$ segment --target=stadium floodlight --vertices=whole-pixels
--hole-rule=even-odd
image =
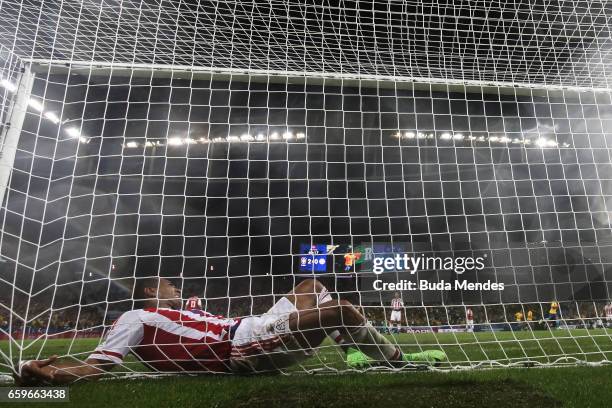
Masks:
[[[301,132],[299,132],[296,134],[296,138],[299,139],[305,139],[306,136],[305,133]]]
[[[270,134],[269,139],[272,140],[278,140],[279,138],[279,136],[277,132],[272,132],[274,133]]]
[[[452,135],[451,134],[446,132],[446,133],[441,134],[440,138],[443,140],[448,140],[452,139]]]
[[[415,136],[414,132],[405,132],[404,136],[406,137],[404,138],[410,139],[414,139],[415,137]]]
[[[81,133],[79,129],[75,127],[71,126],[72,127],[67,127],[63,130],[65,131],[67,135],[73,138],[79,138],[81,135]]]
[[[138,143],[134,141],[130,141],[126,143],[125,142],[125,147],[130,148],[136,148],[138,147]],[[149,143],[148,141],[147,143]]]
[[[183,145],[185,141],[183,138],[179,137],[170,137],[172,138],[168,138],[167,143],[170,146],[179,146]]]
[[[60,119],[55,113],[50,111],[47,111],[43,113],[43,115],[44,117],[53,123],[56,124],[60,123],[61,120]]]
[[[542,137],[540,138],[539,138],[535,141],[536,145],[543,148],[548,147],[556,147],[558,142]]]
[[[258,141],[262,141],[266,140],[266,138],[263,133],[259,133],[256,137],[257,142]]]
[[[4,88],[8,91],[12,93],[16,91],[17,90],[17,86],[8,80],[6,79],[2,79],[0,82],[0,86]]]
[[[249,134],[243,134],[240,138],[241,141],[251,141],[255,139]]]
[[[44,108],[42,103],[37,99],[31,98],[28,103],[31,108],[38,112],[42,112]]]
[[[457,133],[453,135],[453,139],[458,140],[463,140],[464,138],[463,134],[459,133]]]

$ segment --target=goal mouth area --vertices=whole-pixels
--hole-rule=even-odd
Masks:
[[[3,255],[8,253],[0,284],[12,297],[6,305],[44,304],[43,310],[15,311],[12,325],[71,309],[105,314],[95,327],[109,327],[108,311],[122,302],[134,302],[127,281],[143,273],[186,280],[211,308],[243,316],[262,312],[258,299],[289,292],[289,284],[310,276],[341,286],[356,276],[342,258],[361,245],[375,245],[380,238],[392,244],[424,243],[423,247],[403,247],[402,251],[488,252],[491,260],[483,279],[506,281],[509,295],[449,293],[409,294],[415,302],[405,308],[425,327],[449,326],[447,345],[432,336],[407,335],[400,346],[455,349],[449,365],[433,369],[443,371],[531,366],[597,365],[610,363],[609,330],[591,331],[610,292],[608,248],[612,245],[607,207],[612,191],[606,159],[609,89],[323,73],[212,69],[186,66],[111,64],[29,60],[33,98],[53,107],[56,117],[26,107],[12,178],[0,215]],[[471,339],[467,333],[453,334],[452,328],[465,328],[465,305],[480,309],[477,324],[484,324],[488,306],[500,306],[493,324],[513,326],[515,313],[532,305],[542,319],[555,298],[562,303],[578,330],[544,339],[532,334],[552,332],[552,328],[527,329],[525,338],[510,330]],[[244,99],[184,99],[181,109],[207,112],[194,119],[178,112],[180,119],[174,118],[172,95],[163,101],[139,100],[147,114],[131,112],[136,87],[162,88],[169,95],[178,90],[214,92],[216,85],[225,95],[242,90]],[[355,295],[354,287],[338,290],[377,312],[376,320],[385,320],[391,294],[368,288]],[[342,245],[326,262],[335,268],[318,274],[300,267],[300,257],[313,260],[309,247]],[[314,359],[312,368],[303,365],[290,373],[349,372],[334,353],[335,365]],[[255,90],[261,91],[258,117],[248,112],[234,121],[231,111],[249,111]],[[3,359],[26,352],[25,337],[18,337]],[[299,104],[272,105],[290,94],[298,94]],[[591,303],[587,314],[582,314],[577,299]],[[307,105],[309,94],[317,94],[316,108]],[[154,104],[168,110],[148,114]],[[456,275],[433,272],[438,280]],[[212,126],[218,125],[218,134],[206,133]],[[97,108],[86,113],[84,106],[97,104]],[[258,140],[259,128],[270,130]],[[126,111],[113,112],[114,102]],[[382,98],[392,99],[383,110]],[[305,119],[316,112],[314,124]],[[296,110],[301,116],[288,118]],[[55,302],[76,299],[70,304]]]

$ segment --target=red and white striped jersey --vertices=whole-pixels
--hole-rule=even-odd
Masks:
[[[181,311],[164,308],[149,308],[129,311],[120,316],[108,332],[103,342],[95,349],[90,358],[110,361],[117,364],[121,363],[126,355],[131,352],[143,362],[154,369],[162,371],[226,372],[230,370],[228,363],[231,352],[230,328],[240,320],[218,316],[199,310]]]
[[[604,312],[606,317],[612,317],[612,304],[607,304],[604,308]]]
[[[397,311],[401,310],[404,305],[403,300],[402,302],[401,298],[393,298],[391,302],[392,309]]]
[[[199,297],[195,296],[191,296],[186,302],[185,307],[186,310],[197,309],[201,309],[202,307],[202,303]]]
[[[473,312],[469,307],[466,311],[466,320],[471,321],[473,321]]]

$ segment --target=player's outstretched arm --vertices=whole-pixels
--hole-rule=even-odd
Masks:
[[[57,357],[55,355],[47,359],[41,360],[31,360],[20,363],[19,372],[14,375],[15,383],[20,386],[29,386],[44,383],[49,383],[58,385],[71,383],[80,379],[93,380],[97,379],[113,368],[115,364],[108,361],[97,360],[89,358],[83,362],[56,362]]]

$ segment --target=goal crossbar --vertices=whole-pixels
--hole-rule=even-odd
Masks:
[[[91,76],[115,75],[137,77],[147,77],[155,73],[156,78],[172,77],[202,80],[210,79],[249,82],[283,83],[317,85],[342,86],[351,86],[455,92],[473,92],[487,94],[503,94],[553,97],[574,97],[583,92],[598,93],[612,93],[612,87],[593,87],[565,86],[553,84],[477,80],[427,77],[397,76],[347,73],[339,72],[291,71],[211,67],[192,65],[147,64],[97,61],[80,61],[45,59],[23,59],[32,65],[32,72],[39,73],[68,74],[81,74]]]

